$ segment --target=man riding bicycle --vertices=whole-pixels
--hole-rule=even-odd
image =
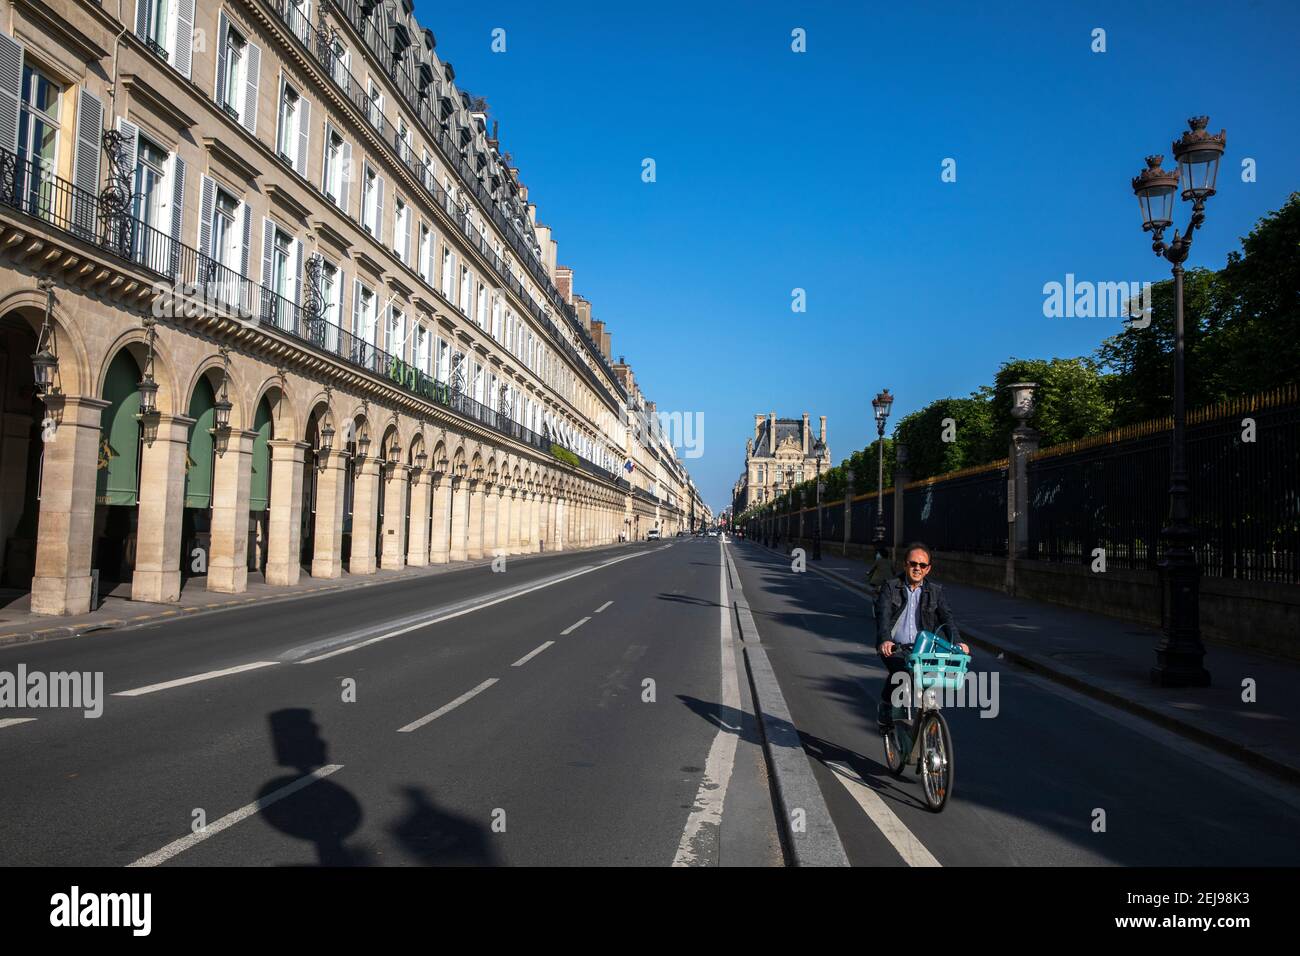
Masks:
[[[893,728],[891,694],[894,684],[893,674],[907,672],[906,659],[918,635],[924,630],[937,634],[944,627],[944,638],[959,647],[963,653],[969,654],[968,645],[961,643],[955,620],[943,594],[942,587],[927,580],[931,567],[930,549],[919,541],[906,546],[904,571],[884,583],[876,600],[876,649],[888,671],[878,710],[878,721],[882,734]]]

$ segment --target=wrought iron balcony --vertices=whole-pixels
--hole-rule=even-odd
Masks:
[[[172,289],[178,309],[183,298],[201,302],[201,307],[275,330],[477,422],[549,455],[550,440],[510,418],[507,414],[483,404],[320,316],[320,297],[309,292],[303,297],[313,308],[306,308],[131,216],[107,214],[100,198],[47,171],[42,164],[0,147],[0,210],[11,210],[41,222],[143,270]],[[583,470],[614,482],[615,475],[579,456]]]

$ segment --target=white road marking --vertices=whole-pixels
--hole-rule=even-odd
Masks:
[[[321,654],[299,660],[297,664],[307,664],[320,661],[363,648],[387,639],[427,627],[489,607],[621,562],[627,560],[643,556],[652,552],[637,552],[605,562],[599,565],[584,568],[572,574],[548,580],[531,587],[509,593],[488,601],[425,620],[352,644]]]
[[[594,613],[600,613],[607,608],[612,605],[613,601],[608,601],[600,607],[596,609]]]
[[[491,678],[435,711],[399,729],[398,733],[408,733],[418,729],[447,713],[476,696],[496,683],[499,679]]]
[[[731,728],[719,715],[720,728],[710,748],[692,810],[686,822],[672,866],[702,865],[700,855],[711,839],[715,848],[720,848],[719,832],[727,791],[732,772],[740,727]],[[727,596],[726,560],[720,563],[720,595],[721,705],[735,715],[740,713],[740,695],[730,614],[731,608]],[[723,542],[719,541],[720,553],[723,553]]]
[[[4,719],[0,719],[0,729],[7,727],[35,721],[38,718],[6,718]]]
[[[130,864],[131,868],[156,866],[275,803],[341,769],[343,765],[324,766],[263,797],[232,812],[209,824],[199,831],[177,840]]]
[[[277,664],[277,661],[261,661],[251,663],[154,684],[112,694],[112,696],[121,696],[134,697],[230,675]]]
[[[531,659],[555,643],[554,641],[546,641],[529,653],[512,664],[513,667],[519,667],[526,663]]]
[[[569,634],[573,631],[580,627],[591,619],[589,616],[583,618],[560,633],[562,637]]]
[[[862,809],[910,867],[941,867],[940,863],[893,812],[879,795],[862,781],[851,768],[841,763],[827,762],[826,766],[830,768]]]

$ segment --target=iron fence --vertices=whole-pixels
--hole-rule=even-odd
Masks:
[[[1198,564],[1203,575],[1266,582],[1300,583],[1300,404],[1293,401],[1187,427],[1187,463],[1197,535],[1195,545]],[[1029,557],[1065,563],[1092,564],[1099,548],[1107,567],[1154,570],[1163,556],[1160,533],[1169,509],[1170,429],[1135,438],[1096,446],[1064,454],[1048,454],[1029,461]],[[1252,435],[1244,419],[1254,421]]]
[[[995,468],[954,478],[915,483],[904,488],[904,539],[921,540],[936,550],[1003,556],[1007,555],[1007,469]]]

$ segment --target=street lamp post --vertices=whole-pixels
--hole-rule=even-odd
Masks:
[[[878,460],[878,482],[876,508],[876,522],[874,532],[874,543],[877,548],[883,546],[885,539],[885,525],[883,513],[883,439],[887,420],[890,414],[894,399],[887,387],[872,400],[872,405],[877,427],[879,447]]]
[[[1180,169],[1171,173],[1162,169],[1163,155],[1146,156],[1147,168],[1131,181],[1140,204],[1144,230],[1152,233],[1152,250],[1171,263],[1175,284],[1174,424],[1171,446],[1170,503],[1167,522],[1161,533],[1166,549],[1160,565],[1165,607],[1164,635],[1156,650],[1157,664],[1151,669],[1151,681],[1162,686],[1209,686],[1211,677],[1203,665],[1204,649],[1199,630],[1199,570],[1195,557],[1190,488],[1186,466],[1185,360],[1184,351],[1184,263],[1187,259],[1195,230],[1203,224],[1205,201],[1214,195],[1218,166],[1226,145],[1226,132],[1208,133],[1208,116],[1189,118],[1189,129],[1171,146]],[[1182,179],[1182,199],[1193,203],[1189,225],[1181,236],[1176,229],[1171,243],[1164,242],[1163,233],[1172,223],[1173,197]]]
[[[825,449],[824,443],[819,439],[815,443],[813,449],[816,456],[816,473],[815,482],[817,522],[813,540],[813,560],[821,560],[822,494],[822,487],[820,478],[822,459]]]

